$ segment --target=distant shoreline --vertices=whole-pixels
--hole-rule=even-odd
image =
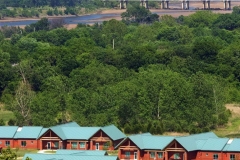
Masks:
[[[117,18],[118,20],[121,14],[122,13],[126,11],[126,9],[105,9],[107,10],[103,10],[90,13],[86,14],[74,15],[54,16],[49,16],[33,17],[29,18],[23,17],[17,17],[11,18],[13,17],[7,17],[3,19],[0,19],[0,23],[3,22],[14,22],[18,21],[35,20],[40,20],[41,18],[45,18],[45,17],[49,19],[61,18],[74,17],[79,16],[83,16],[97,14],[116,14],[116,16],[111,17],[114,18],[119,17]],[[151,12],[154,12],[161,16],[162,15],[165,13],[166,14],[174,16],[172,17],[177,17],[181,15],[187,16],[191,14],[196,12],[198,10],[172,10],[174,9],[168,10],[154,9],[150,9]],[[211,10],[215,13],[230,13],[233,11],[229,10]],[[112,18],[107,18],[110,19]],[[101,20],[100,18],[99,20]],[[178,11],[180,12],[177,12]],[[169,13],[166,13],[167,12]]]
[[[105,9],[107,10],[102,10],[98,11],[100,10],[90,13],[83,14],[77,15],[71,15],[55,16],[48,16],[32,17],[29,18],[25,17],[5,17],[4,19],[0,19],[0,22],[13,22],[18,21],[35,20],[40,20],[42,18],[54,19],[59,18],[63,18],[72,17],[83,16],[95,14],[119,14],[119,15],[127,10],[125,9]]]

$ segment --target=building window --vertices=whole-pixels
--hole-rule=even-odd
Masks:
[[[163,153],[162,152],[158,152],[158,158],[163,158]]]
[[[33,144],[33,141],[31,141],[31,144]]]
[[[214,160],[218,160],[218,154],[214,154],[213,157]]]
[[[26,141],[21,141],[21,147],[26,147]]]
[[[155,158],[155,152],[150,152],[150,158]]]
[[[85,142],[80,142],[80,148],[85,148]]]
[[[180,159],[180,154],[178,153],[174,153],[174,159]]]
[[[235,160],[235,154],[230,154],[230,160]]]
[[[206,153],[206,156],[208,156],[208,153]]]
[[[54,146],[55,148],[59,148],[59,142],[54,142]]]
[[[126,151],[128,152],[125,152],[125,157],[130,157],[130,152]]]
[[[5,141],[5,146],[10,146],[10,141]]]
[[[77,149],[77,142],[73,142],[71,143],[72,149]]]

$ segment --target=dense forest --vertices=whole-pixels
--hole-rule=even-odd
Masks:
[[[46,127],[69,121],[75,121],[84,126],[102,126],[110,124],[114,124],[123,129],[127,133],[135,133],[149,131],[153,133],[161,133],[165,131],[194,132],[207,131],[226,124],[231,113],[224,107],[224,103],[240,102],[239,84],[240,76],[240,8],[236,6],[231,14],[215,14],[210,11],[199,11],[189,16],[180,16],[176,18],[167,15],[161,16],[158,21],[158,17],[141,7],[137,9],[130,8],[122,15],[123,21],[112,20],[91,26],[79,24],[77,28],[69,30],[61,27],[51,28],[49,21],[45,18],[34,24],[27,26],[23,29],[15,27],[2,27],[0,34],[0,92],[1,102],[5,104],[5,108],[14,112],[16,118],[9,121],[8,125],[41,125]]]

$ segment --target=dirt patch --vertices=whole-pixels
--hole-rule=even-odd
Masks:
[[[225,104],[226,108],[230,110],[232,114],[232,118],[235,118],[240,117],[240,104],[226,104],[226,106]]]
[[[189,133],[185,133],[175,132],[165,132],[164,135],[171,136],[185,136],[189,135]]]

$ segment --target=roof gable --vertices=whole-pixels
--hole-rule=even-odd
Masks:
[[[22,126],[24,127],[19,127],[14,137],[14,139],[38,139],[39,135],[41,132],[43,128],[44,127],[38,126]]]
[[[64,127],[57,126],[53,126],[55,127],[51,127],[49,130],[49,131],[53,131],[57,136],[63,140],[67,139],[66,138],[66,137],[62,129]]]
[[[18,128],[18,126],[0,126],[0,138],[13,138]]]
[[[42,128],[42,129],[38,137],[38,139],[44,135],[49,129],[50,128]]]
[[[101,130],[108,135],[111,139],[115,141],[116,140],[122,139],[126,137],[126,135],[122,132],[114,125],[111,125],[103,127],[102,126]]]

